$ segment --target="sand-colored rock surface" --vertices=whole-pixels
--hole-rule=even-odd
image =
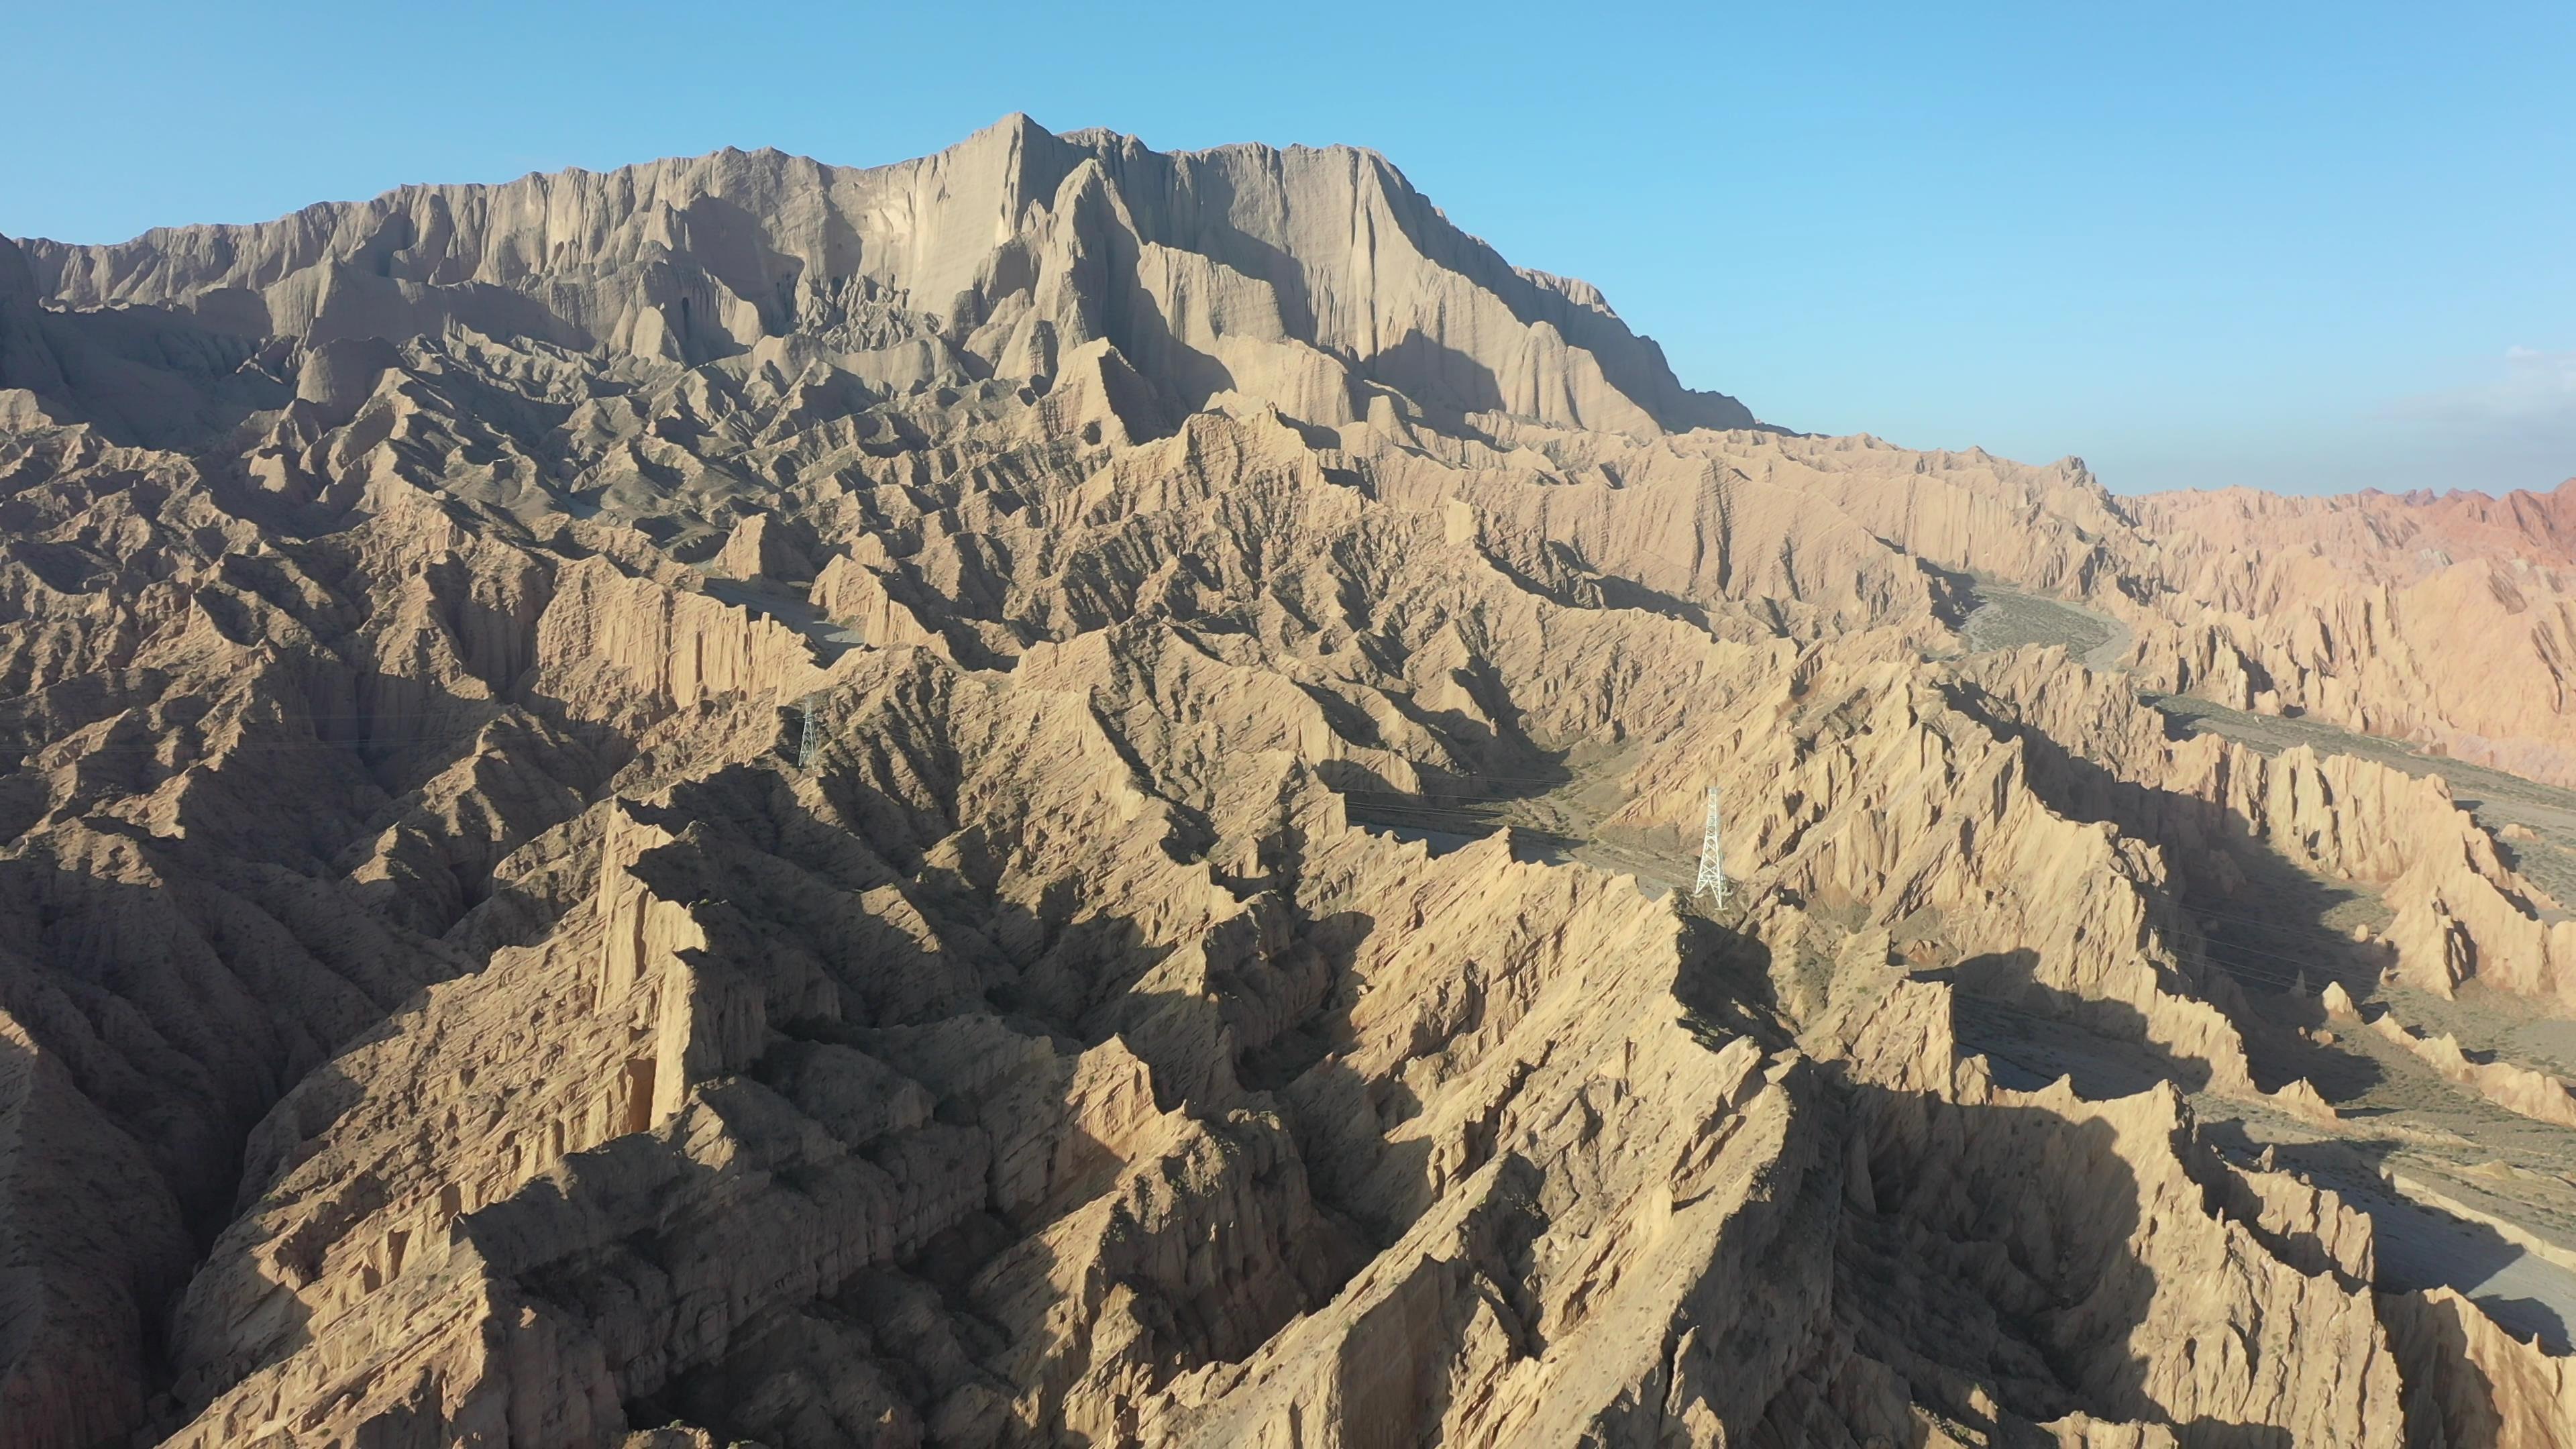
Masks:
[[[2393,551],[2442,546],[2495,572],[2565,568],[2550,500],[2252,512],[2317,550],[2265,576],[2203,504],[2114,500],[2085,471],[1765,429],[1732,398],[1687,389],[1589,286],[1508,265],[1367,151],[1233,147],[1181,156],[1012,118],[933,158],[864,172],[763,152],[447,187],[101,247],[0,243],[0,1446],[218,1446],[1791,1445],[2382,1446],[2576,1443],[2565,1361],[2490,1319],[2491,1296],[2392,1279],[2377,1218],[2296,1152],[2377,1144],[2336,1031],[2531,1132],[2575,1127],[2557,1076],[2457,1035],[2399,1029],[2381,992],[2576,1007],[2576,927],[2443,782],[2349,755],[2177,736],[2138,685],[2299,709],[2555,774],[2561,720],[2508,639],[2475,666],[2512,674],[2477,715],[2437,710],[2445,633],[2489,618]],[[1990,584],[2111,615],[2126,676],[2046,647],[1979,652],[1964,624]],[[2332,948],[2266,957],[2231,933],[2303,906],[2302,881],[2378,913]],[[1711,787],[1724,813],[1729,900],[1685,897]]]
[[[2576,1126],[2576,1092],[2561,1078],[2510,1062],[2472,1060],[2454,1035],[2428,1036],[2400,1022],[2393,1013],[2382,1013],[2367,1024],[2391,1043],[2425,1061],[2443,1076],[2460,1083],[2507,1110],[2562,1126]]]
[[[2576,621],[2569,548],[2576,490],[2564,485],[2550,494],[2366,494],[2328,499],[2289,499],[2242,490],[2160,495],[2133,504],[2137,526],[2155,542],[2145,607],[2128,610],[2139,627],[2132,662],[2152,685],[2263,712],[2299,711],[2349,728],[2419,741],[2450,754],[2562,784],[2576,782],[2576,719],[2565,686]]]

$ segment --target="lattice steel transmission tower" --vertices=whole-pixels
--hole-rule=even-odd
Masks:
[[[1707,790],[1705,827],[1697,881],[1692,895],[1710,895],[1713,908],[1723,908],[1726,896],[1726,883],[1723,865],[1722,824],[1719,789],[1712,785]]]
[[[815,708],[815,696],[809,695],[799,702],[802,715],[802,721],[796,761],[797,768],[801,770],[810,769],[819,745],[820,737]]]

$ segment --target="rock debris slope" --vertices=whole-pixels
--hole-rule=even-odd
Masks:
[[[2433,634],[2342,629],[2421,578],[2259,579],[2190,535],[2196,504],[2119,505],[2082,471],[1764,430],[1730,397],[1689,391],[1589,286],[1507,265],[1367,152],[1239,147],[1179,156],[1013,118],[931,159],[857,172],[765,152],[446,188],[95,247],[0,242],[0,1446],[1373,1444],[2532,1445],[2576,1442],[2567,1369],[2456,1293],[2383,1282],[2370,1219],[2314,1181],[2232,1149],[2207,1104],[2336,1120],[2316,1088],[2266,1066],[2264,1013],[2204,949],[2212,903],[2259,910],[2267,862],[2384,889],[2391,979],[2576,993],[2570,928],[2441,788],[2365,762],[2173,739],[2123,682],[2048,650],[1959,658],[1974,573],[2118,612],[2151,683],[2255,692],[2396,732],[2477,730],[2548,766],[2566,731],[2534,693],[2494,720],[2393,712]],[[1596,837],[1685,870],[1709,783],[1734,820],[1735,901],[1715,915],[1526,830],[1458,836],[1458,811],[1582,787]],[[2009,1084],[1959,1036],[1961,1013],[2002,1011],[2147,1068],[2121,1090]],[[2295,607],[2314,611],[2316,648],[2278,662],[2245,643]]]

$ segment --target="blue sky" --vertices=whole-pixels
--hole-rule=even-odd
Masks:
[[[2576,466],[2576,5],[2208,5],[1850,6],[1142,5],[1088,11],[1069,5],[210,5],[13,6],[12,145],[0,149],[0,233],[114,241],[157,224],[251,220],[415,181],[499,180],[528,171],[763,145],[861,165],[932,151],[1015,109],[1059,130],[1105,124],[1167,149],[1243,141],[1369,144],[1515,262],[1594,280],[1693,385],[1732,391],[1773,422],[2042,460],[2077,452],[2120,491],[2243,483],[2289,490],[2551,486]]]

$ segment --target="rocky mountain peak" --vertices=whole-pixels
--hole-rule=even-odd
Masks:
[[[1498,411],[1558,425],[1635,432],[1753,425],[1733,400],[1680,387],[1654,344],[1631,333],[1590,287],[1516,269],[1450,223],[1381,158],[1361,150],[1235,146],[1172,156],[1102,131],[1060,137],[1015,114],[939,154],[878,169],[839,168],[773,151],[728,151],[601,172],[534,175],[493,186],[408,186],[363,203],[317,206],[263,225],[173,228],[110,247],[24,243],[45,305],[69,313],[152,307],[177,326],[319,344],[341,338],[435,336],[447,329],[690,366],[744,354],[768,338],[811,338],[830,352],[874,353],[919,341],[937,350],[942,382],[1051,382],[1068,351],[1107,340],[1186,413],[1220,390],[1268,400],[1305,422],[1331,427],[1365,416],[1372,397],[1446,416]]]

